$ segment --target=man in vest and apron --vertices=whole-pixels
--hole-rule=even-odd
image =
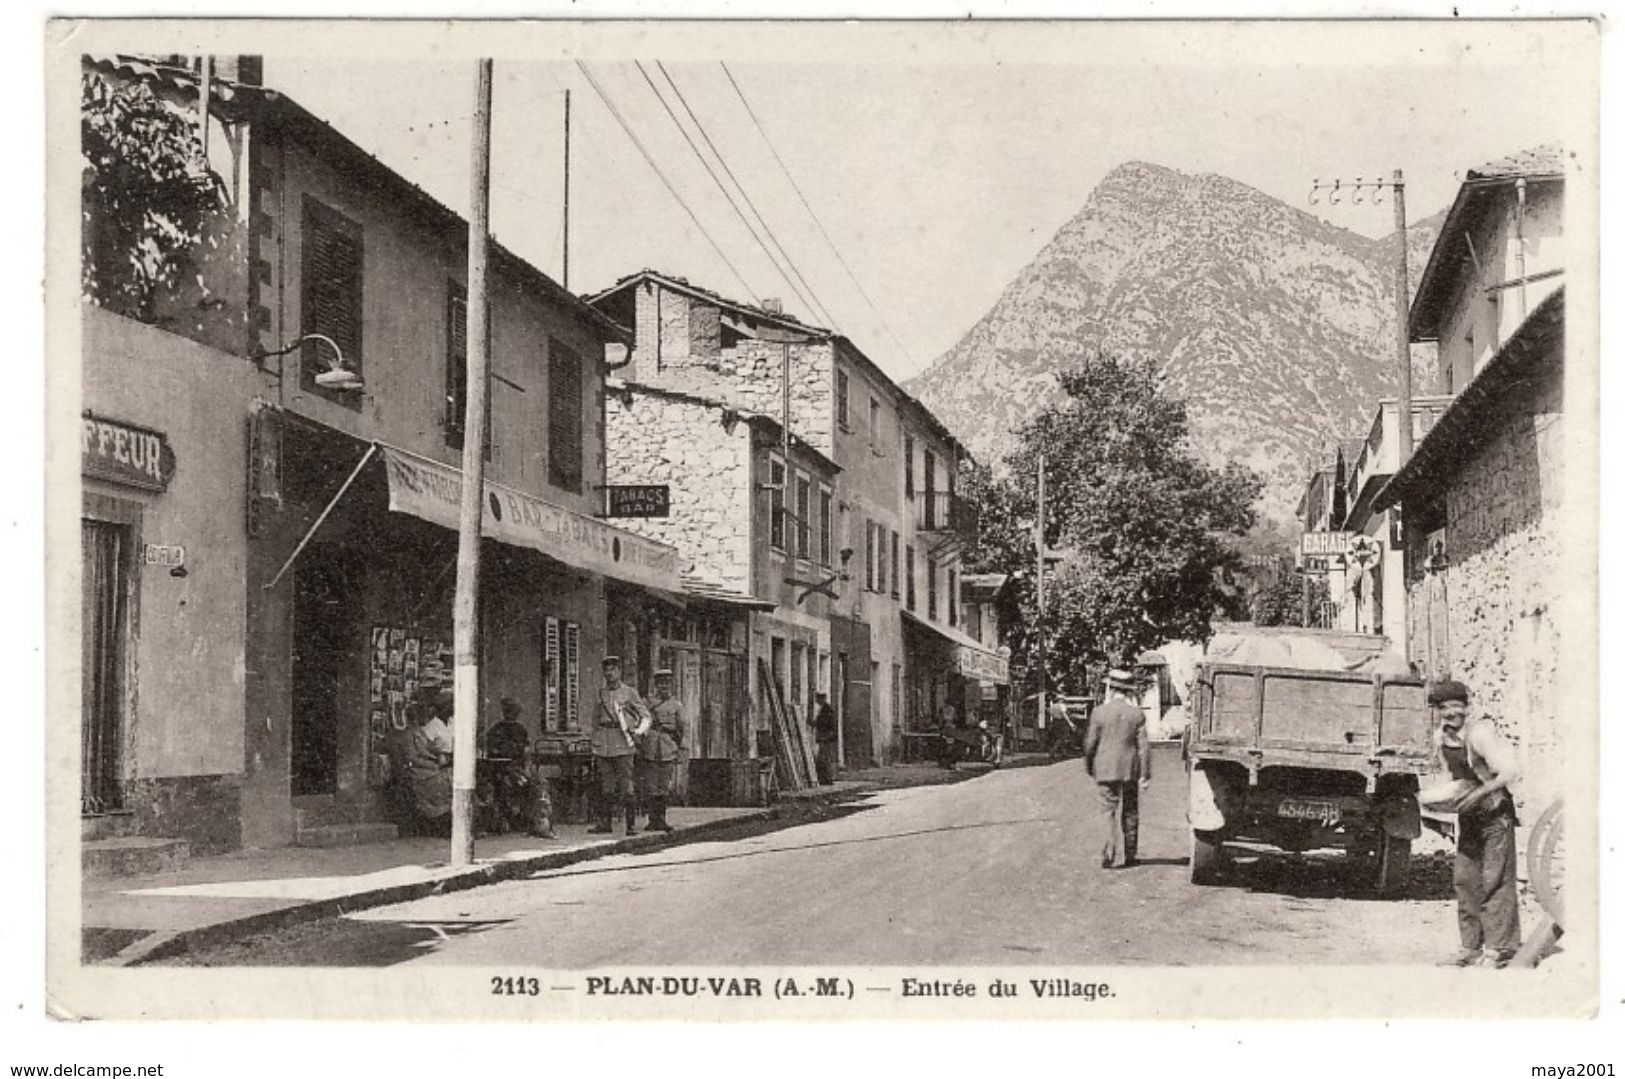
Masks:
[[[1472,786],[1455,804],[1458,820],[1453,883],[1458,903],[1460,950],[1441,965],[1501,968],[1511,960],[1520,944],[1516,859],[1516,813],[1507,785],[1517,777],[1513,751],[1488,719],[1468,719],[1468,689],[1459,682],[1447,680],[1430,685],[1427,702],[1437,710],[1438,725],[1436,738],[1439,754],[1452,779]]]
[[[686,727],[680,701],[675,697],[673,671],[664,668],[655,671],[653,677],[653,702],[650,708],[652,720],[646,733],[640,738],[636,766],[637,792],[649,812],[648,830],[668,832],[673,830],[666,817],[669,794]]]
[[[636,690],[621,682],[621,662],[619,656],[607,655],[602,662],[604,684],[599,693],[592,732],[592,750],[599,781],[597,820],[588,832],[602,834],[612,832],[614,818],[624,813],[627,836],[636,834],[633,794],[633,765],[638,739],[648,731],[651,721],[649,710]]]

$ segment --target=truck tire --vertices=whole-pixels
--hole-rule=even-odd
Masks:
[[[1409,876],[1411,841],[1406,838],[1396,838],[1383,833],[1379,835],[1375,863],[1374,891],[1379,898],[1388,899],[1400,897],[1405,894]]]
[[[1191,829],[1191,847],[1189,863],[1190,880],[1193,884],[1202,885],[1214,883],[1221,874],[1224,862],[1224,856],[1221,843],[1216,833]]]

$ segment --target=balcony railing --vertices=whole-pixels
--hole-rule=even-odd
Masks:
[[[916,529],[921,532],[956,533],[964,540],[970,541],[974,539],[978,523],[978,511],[976,505],[954,493],[944,492],[920,492],[915,496],[916,512]]]

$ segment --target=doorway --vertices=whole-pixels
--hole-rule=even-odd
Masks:
[[[82,520],[82,755],[81,809],[84,814],[109,813],[123,808],[123,758],[125,673],[128,650],[128,603],[132,554],[132,529],[128,525],[86,518]]]
[[[292,666],[291,781],[293,795],[331,795],[337,792],[341,717],[339,708],[340,690],[360,627],[360,568],[355,557],[330,549],[309,551],[295,570],[293,617]]]

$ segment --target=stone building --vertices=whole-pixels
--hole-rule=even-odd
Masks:
[[[842,571],[833,531],[834,461],[798,437],[786,439],[779,420],[688,393],[625,382],[611,386],[607,409],[608,481],[613,485],[661,485],[669,490],[667,516],[627,519],[624,526],[675,547],[680,553],[689,619],[701,612],[726,621],[728,633],[716,632],[699,656],[681,656],[672,644],[662,647],[661,664],[673,668],[688,715],[699,719],[689,743],[687,788],[692,802],[734,803],[755,801],[756,763],[773,755],[772,732],[757,675],[771,670],[791,717],[810,746],[816,693],[827,691],[832,643],[830,615]]]
[[[1404,529],[1409,655],[1429,676],[1458,678],[1472,688],[1474,710],[1493,719],[1518,746],[1526,776],[1518,790],[1525,803],[1537,808],[1562,792],[1564,771],[1558,705],[1563,657],[1583,644],[1569,639],[1559,613],[1574,598],[1563,593],[1589,580],[1589,568],[1574,564],[1560,517],[1565,505],[1564,414],[1572,373],[1565,367],[1562,232],[1564,164],[1560,151],[1546,147],[1471,170],[1461,187],[1418,287],[1410,324],[1412,341],[1438,341],[1439,379],[1454,395],[1409,459],[1373,497],[1373,511],[1400,510]]]
[[[817,657],[818,687],[828,692],[840,718],[841,755],[848,767],[892,759],[901,751],[903,730],[928,725],[949,701],[962,650],[978,648],[958,629],[961,532],[974,524],[956,485],[964,448],[939,421],[842,335],[789,318],[775,302],[749,306],[671,276],[646,269],[622,279],[590,301],[614,321],[635,328],[625,371],[629,382],[722,403],[742,414],[775,417],[838,468],[827,513],[834,568],[841,571],[829,613],[829,649]]]
[[[192,269],[139,320],[87,303],[81,327],[85,422],[82,526],[87,634],[82,659],[86,835],[172,839],[203,849],[345,842],[393,834],[398,814],[391,767],[413,691],[449,677],[466,367],[466,222],[286,96],[259,88],[257,62],[216,60],[210,98],[214,153],[230,194],[216,231],[231,241],[199,244]],[[482,607],[481,714],[464,720],[485,726],[499,697],[514,696],[535,736],[566,742],[585,729],[614,610],[680,605],[676,549],[601,521],[605,345],[628,342],[628,332],[495,243],[490,274],[491,394],[483,441],[487,476]],[[86,81],[150,89],[193,109],[200,95],[198,65],[112,56],[85,59]],[[157,445],[163,479],[147,482],[117,445]],[[165,562],[184,547],[184,566]]]
[[[1373,498],[1400,465],[1399,412],[1396,400],[1380,400],[1367,435],[1354,454],[1343,479],[1344,501],[1347,511],[1341,527],[1350,535],[1348,552],[1342,556],[1341,594],[1333,598],[1338,612],[1337,629],[1385,636],[1395,656],[1408,655],[1407,623],[1405,617],[1404,547],[1398,512],[1373,510]],[[1412,443],[1424,438],[1452,399],[1443,396],[1425,396],[1412,398]]]

